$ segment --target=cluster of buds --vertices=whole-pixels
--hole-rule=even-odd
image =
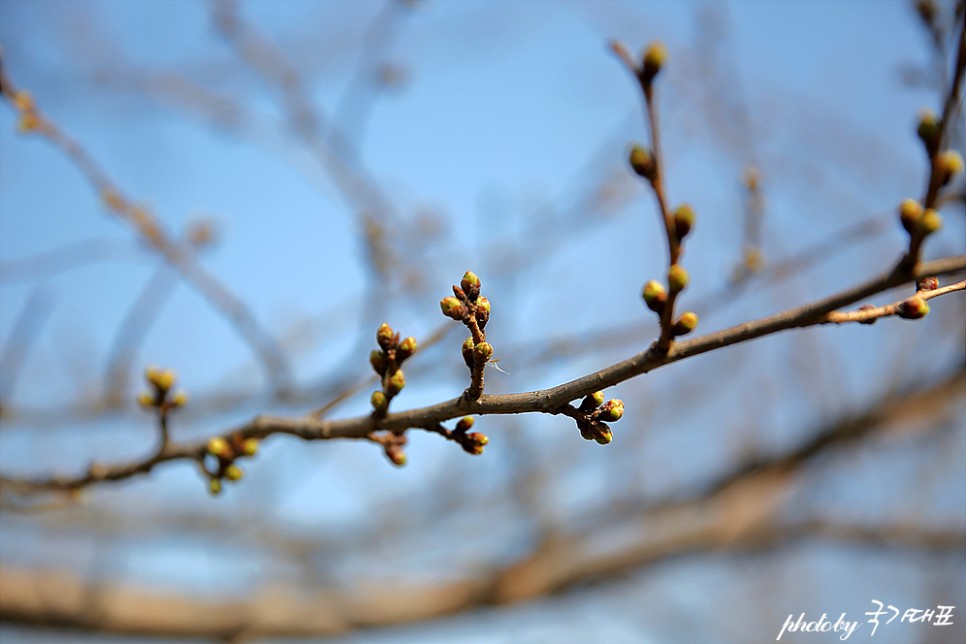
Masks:
[[[14,107],[19,114],[18,125],[18,130],[23,133],[35,132],[41,128],[43,121],[37,110],[35,103],[31,94],[26,91],[22,90],[15,92],[11,100]]]
[[[942,218],[937,211],[931,208],[924,209],[920,203],[913,199],[905,199],[899,206],[899,216],[902,227],[913,237],[923,238],[939,230],[942,226]]]
[[[417,351],[417,342],[415,338],[410,336],[400,340],[400,336],[387,323],[383,323],[377,330],[376,339],[379,348],[370,352],[369,361],[371,366],[377,375],[381,377],[382,388],[372,393],[370,400],[374,415],[381,417],[386,415],[391,399],[400,393],[406,384],[405,375],[401,367],[402,363]]]
[[[607,422],[615,422],[623,418],[624,404],[620,399],[612,399],[604,402],[604,392],[598,391],[584,397],[578,407],[568,406],[566,413],[574,418],[582,437],[586,440],[593,440],[602,445],[609,444],[613,439],[613,434]]]
[[[256,438],[246,438],[235,432],[227,437],[215,436],[208,440],[205,456],[208,463],[203,463],[203,468],[208,477],[209,483],[209,490],[212,495],[218,495],[223,490],[223,481],[238,482],[244,475],[244,471],[235,461],[242,457],[252,457],[258,452],[259,442]]]
[[[145,378],[151,391],[143,391],[138,396],[138,403],[146,409],[155,410],[160,416],[165,417],[171,410],[186,406],[188,398],[186,392],[179,390],[173,394],[173,387],[176,380],[176,374],[171,370],[149,366],[145,372]]]
[[[471,334],[462,345],[461,351],[466,365],[471,373],[471,385],[466,391],[464,395],[473,400],[479,399],[483,391],[483,373],[486,365],[493,357],[493,347],[486,341],[485,328],[490,317],[491,307],[489,300],[480,295],[481,283],[479,277],[471,271],[466,271],[459,286],[452,286],[454,295],[443,298],[440,302],[441,311],[444,315],[462,323],[470,330]]]
[[[456,427],[451,431],[447,432],[447,437],[456,442],[468,453],[472,455],[482,455],[485,446],[489,443],[488,437],[480,432],[470,432],[469,430],[473,427],[475,419],[471,416],[465,416],[458,421]]]
[[[369,439],[382,445],[386,458],[394,465],[398,467],[405,466],[407,459],[404,449],[408,441],[406,435],[402,433],[390,433],[373,434],[369,435]]]

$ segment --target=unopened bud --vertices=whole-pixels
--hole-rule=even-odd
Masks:
[[[154,367],[148,367],[145,372],[145,379],[157,390],[163,393],[168,391],[173,385],[176,379],[175,373],[171,370],[164,370]]]
[[[462,290],[470,301],[476,301],[480,291],[481,283],[477,275],[471,271],[466,271],[461,281],[460,286]]]
[[[147,392],[141,392],[137,398],[138,403],[143,407],[148,408],[155,407],[156,403],[155,396]]]
[[[250,457],[255,455],[258,451],[259,447],[259,443],[258,439],[252,438],[248,438],[243,441],[241,447],[242,454]]]
[[[688,204],[682,204],[673,212],[673,218],[678,241],[684,239],[688,233],[692,230],[695,219],[695,214],[693,208]]]
[[[443,298],[440,302],[440,306],[444,315],[458,321],[463,319],[467,312],[466,306],[456,298],[457,297],[450,296]]]
[[[459,420],[454,431],[462,433],[467,431],[475,424],[475,419],[471,416],[465,416]]]
[[[377,343],[384,351],[387,351],[394,346],[395,335],[393,329],[385,322],[380,325],[377,331],[376,337]]]
[[[209,493],[214,496],[219,495],[222,491],[222,486],[221,479],[213,478],[209,480],[208,487]]]
[[[599,407],[604,401],[604,394],[602,391],[598,391],[584,397],[579,407],[581,411],[590,412]]]
[[[602,420],[610,422],[615,422],[619,420],[623,417],[624,409],[624,403],[618,399],[612,399],[603,404],[600,408],[599,416]]]
[[[473,354],[475,347],[475,341],[471,335],[462,345],[461,348],[462,355],[468,368],[472,369],[473,365]]]
[[[388,399],[386,395],[383,391],[374,391],[370,397],[370,404],[375,411],[379,413],[385,412],[388,407]]]
[[[209,439],[207,446],[208,453],[219,458],[228,459],[232,457],[233,453],[227,441],[222,437],[216,436]]]
[[[672,328],[672,332],[674,336],[681,336],[686,335],[694,330],[698,324],[698,317],[694,312],[688,311],[681,315]]]
[[[481,365],[486,363],[493,355],[493,346],[486,342],[480,342],[474,347],[473,357],[475,364]]]
[[[398,394],[405,386],[406,382],[404,373],[402,369],[399,369],[389,377],[386,387],[386,393],[390,398]]]
[[[244,477],[244,472],[241,467],[233,463],[224,468],[224,477],[230,481],[237,481]]]
[[[920,112],[920,120],[917,129],[917,134],[922,141],[927,151],[931,154],[938,146],[942,129],[942,125],[941,121],[933,111],[927,109]]]
[[[939,281],[937,277],[933,276],[929,276],[921,279],[917,282],[917,291],[925,291],[934,290],[939,288]]]
[[[378,375],[383,376],[388,368],[388,357],[384,351],[375,349],[370,352],[369,361],[373,369]]]
[[[461,445],[466,452],[475,455],[482,455],[484,448],[489,443],[489,439],[485,434],[478,432],[472,432],[467,434]]]
[[[900,221],[903,227],[907,232],[912,233],[915,229],[917,224],[923,213],[922,205],[917,201],[913,199],[904,199],[900,205],[899,211],[900,217]]]
[[[660,42],[657,41],[650,44],[643,54],[643,59],[642,74],[645,81],[649,82],[658,74],[666,63],[668,56],[667,48]]]
[[[655,280],[650,280],[645,285],[642,292],[642,296],[648,308],[660,314],[665,306],[667,299],[667,292],[663,285]]]
[[[634,145],[629,154],[629,162],[632,169],[637,175],[649,180],[654,177],[655,167],[653,158],[647,149],[639,145]]]
[[[930,310],[928,303],[920,297],[912,297],[900,303],[897,312],[898,317],[911,320],[920,319],[926,316]]]
[[[416,339],[410,336],[403,339],[398,345],[396,351],[396,358],[400,363],[415,353],[418,347]]]
[[[674,264],[669,268],[668,275],[668,280],[669,290],[673,293],[679,292],[685,289],[688,285],[689,281],[689,277],[688,273],[684,267],[678,264]]]
[[[925,236],[937,232],[942,226],[942,218],[936,210],[932,209],[926,209],[920,218],[917,223],[917,229]]]
[[[946,184],[956,175],[964,171],[964,162],[962,156],[956,150],[945,150],[936,157],[936,169],[939,174],[940,180],[942,184]]]

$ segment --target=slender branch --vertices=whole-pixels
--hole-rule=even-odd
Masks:
[[[531,413],[559,414],[572,401],[674,362],[793,328],[803,328],[826,323],[828,313],[925,276],[941,276],[966,270],[966,254],[922,263],[913,276],[894,270],[824,299],[676,344],[665,354],[647,350],[598,371],[548,389],[515,394],[485,395],[474,401],[463,395],[434,405],[389,414],[379,420],[369,415],[344,419],[328,420],[312,417],[294,418],[261,416],[224,434],[238,439],[260,439],[276,434],[296,436],[305,440],[350,439],[371,439],[371,434],[381,429],[399,432],[411,428],[422,428],[468,414],[483,415]],[[121,480],[148,473],[161,463],[178,460],[203,460],[208,443],[179,444],[171,442],[159,452],[141,461],[114,465],[92,465],[84,475],[32,479],[0,478],[0,486],[21,493],[40,491],[71,491],[101,482]]]

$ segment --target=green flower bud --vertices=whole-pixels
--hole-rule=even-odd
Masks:
[[[668,283],[670,291],[673,293],[679,292],[685,289],[688,285],[689,281],[689,277],[688,273],[684,267],[678,264],[674,264],[669,268],[668,275]]]
[[[466,306],[455,297],[449,296],[444,298],[440,302],[440,306],[444,315],[458,321],[462,320],[465,316],[467,312]]]
[[[138,394],[137,401],[141,406],[147,408],[151,408],[156,407],[156,400],[155,396],[147,392],[142,392]]]
[[[221,480],[216,478],[209,479],[208,485],[209,493],[214,496],[219,495],[222,491],[222,484]]]
[[[396,358],[400,363],[415,353],[418,347],[416,339],[410,336],[403,339],[398,345],[396,351]]]
[[[917,229],[925,236],[936,232],[941,228],[943,223],[942,218],[936,210],[932,209],[926,209],[920,218],[917,223]]]
[[[381,413],[385,412],[388,407],[388,399],[386,395],[383,391],[374,391],[370,397],[370,403],[375,412]]]
[[[377,343],[384,351],[388,351],[395,343],[396,339],[394,331],[388,324],[384,322],[380,326],[377,331],[376,337]]]
[[[897,312],[898,317],[911,320],[920,319],[926,316],[930,310],[928,303],[920,297],[915,296],[900,303]]]
[[[471,302],[476,300],[480,292],[481,283],[477,275],[471,271],[466,271],[461,281],[460,286],[463,291]]]
[[[145,377],[149,384],[153,386],[158,391],[162,393],[167,392],[173,385],[176,379],[175,373],[171,370],[162,370],[153,366],[147,368],[145,372]]]
[[[584,397],[579,407],[580,410],[589,413],[601,405],[604,401],[604,394],[602,391],[598,391]]]
[[[224,477],[230,481],[237,481],[244,477],[244,471],[236,464],[233,463],[224,468]]]
[[[647,149],[639,145],[634,145],[631,149],[629,155],[629,162],[632,169],[637,175],[650,180],[654,177],[655,167],[653,158]]]
[[[386,387],[386,394],[391,398],[398,394],[405,386],[406,382],[404,373],[402,369],[399,369],[389,377]]]
[[[616,422],[622,418],[624,411],[624,403],[618,399],[612,399],[603,404],[600,408],[599,417],[603,420],[610,422]]]
[[[596,442],[601,445],[606,445],[611,443],[613,439],[613,435],[611,430],[605,425],[603,425],[603,429],[598,431],[593,437]]]
[[[473,365],[473,354],[475,347],[475,343],[473,337],[471,336],[462,344],[461,349],[462,355],[468,368],[472,369]]]
[[[388,367],[388,357],[384,350],[374,349],[370,352],[369,359],[370,365],[377,374],[381,376],[384,375]]]
[[[465,438],[461,443],[461,445],[466,452],[474,455],[482,455],[484,448],[490,442],[486,435],[479,432],[471,432],[465,436]]]
[[[642,296],[648,308],[660,314],[662,312],[667,300],[667,293],[663,285],[655,280],[650,280],[645,285],[642,292]]]
[[[688,233],[692,230],[695,219],[695,215],[692,207],[688,204],[681,204],[673,213],[673,217],[677,238],[679,241],[684,239]]]
[[[899,211],[900,217],[900,221],[903,227],[907,232],[912,233],[915,229],[917,224],[923,213],[922,205],[917,201],[913,199],[904,199],[900,205]]]
[[[485,341],[477,344],[474,349],[473,356],[475,364],[481,365],[486,363],[493,356],[493,349],[491,345]]]
[[[481,330],[485,327],[490,316],[491,308],[489,300],[484,297],[480,297],[477,303],[475,315],[477,322]]]
[[[170,399],[170,405],[171,409],[183,407],[187,404],[188,400],[188,394],[184,391],[179,391]]]
[[[459,420],[454,431],[462,433],[467,431],[475,424],[475,419],[471,416],[465,416]]]
[[[688,311],[681,315],[681,316],[674,325],[672,331],[673,335],[678,336],[686,335],[691,332],[697,327],[698,321],[698,317],[694,312]]]

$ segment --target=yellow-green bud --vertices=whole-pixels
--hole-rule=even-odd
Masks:
[[[663,285],[655,280],[650,280],[645,285],[642,291],[642,296],[647,306],[653,311],[660,313],[665,305],[667,300],[667,293]]]
[[[172,408],[184,407],[188,401],[188,394],[183,390],[178,392],[171,398],[170,404]]]
[[[388,407],[388,399],[386,395],[383,391],[375,391],[371,394],[370,401],[371,405],[376,412],[384,412]]]
[[[146,380],[156,389],[161,392],[166,392],[172,387],[176,379],[175,373],[171,370],[164,370],[151,366],[146,369],[145,374]]]
[[[673,293],[679,292],[685,289],[688,285],[689,281],[689,277],[688,273],[684,267],[678,264],[674,264],[669,268],[668,275],[668,283],[670,291]]]
[[[400,467],[404,466],[407,461],[406,453],[401,449],[397,447],[389,447],[385,452],[387,457],[395,466]]]
[[[924,235],[928,235],[937,232],[942,226],[942,218],[936,210],[932,209],[926,209],[920,218],[917,223],[917,228]]]
[[[384,375],[388,367],[388,357],[383,350],[375,349],[370,352],[369,361],[374,371],[380,376]]]
[[[964,162],[962,156],[956,150],[945,150],[936,157],[936,168],[942,183],[947,183],[956,175],[964,171]]]
[[[241,467],[233,463],[224,468],[224,476],[230,481],[237,481],[244,477],[244,472]]]
[[[484,364],[493,356],[493,348],[488,342],[481,342],[475,345],[473,357],[475,364]]]
[[[466,306],[455,297],[449,296],[444,298],[440,302],[440,306],[444,315],[458,321],[463,319],[467,312]]]
[[[233,453],[227,441],[222,437],[217,436],[210,438],[207,444],[207,452],[217,457],[226,459],[232,457]]]
[[[668,57],[668,53],[666,47],[661,42],[655,41],[648,46],[643,55],[643,65],[642,70],[643,78],[647,81],[652,80],[660,71],[666,63]]]
[[[622,418],[624,411],[624,403],[618,399],[612,399],[603,404],[600,409],[600,418],[605,421],[612,422],[616,422]]]
[[[137,398],[138,403],[143,407],[148,408],[155,407],[156,405],[155,396],[147,392],[140,392]]]
[[[637,175],[650,180],[654,175],[655,167],[653,158],[647,149],[639,145],[634,145],[631,149],[629,155],[629,162],[632,169]]]
[[[674,325],[672,331],[674,336],[683,336],[693,331],[698,326],[698,317],[694,312],[688,311],[681,315],[681,316]]]
[[[461,353],[468,368],[472,369],[473,365],[473,352],[475,348],[475,343],[474,339],[471,335],[461,346]]]
[[[920,120],[916,130],[919,137],[923,142],[927,151],[933,151],[938,145],[942,127],[941,121],[933,111],[926,109],[920,112]]]
[[[485,297],[480,297],[477,302],[477,306],[481,309],[484,310],[488,313],[492,312],[491,311],[491,305],[489,300]]]
[[[481,283],[477,275],[471,271],[466,271],[460,283],[460,287],[470,301],[476,301],[480,291]]]
[[[393,346],[395,337],[394,330],[385,322],[380,325],[377,331],[376,337],[377,343],[384,351],[388,351]]]
[[[208,487],[211,495],[215,496],[219,495],[222,491],[222,484],[221,479],[213,478],[209,480]]]
[[[488,438],[486,435],[479,432],[470,432],[462,443],[463,449],[467,452],[474,455],[482,455],[484,448],[489,442]]]
[[[675,226],[675,232],[679,241],[685,238],[688,233],[692,230],[695,219],[695,214],[693,208],[688,204],[681,204],[673,213],[673,218]]]
[[[247,438],[242,443],[241,450],[244,455],[250,457],[255,455],[258,451],[259,447],[259,443],[258,439],[252,438]]]
[[[402,369],[399,369],[389,377],[386,387],[386,394],[390,397],[397,395],[405,386],[406,382],[404,373]]]
[[[611,443],[613,439],[613,435],[611,430],[603,424],[603,428],[598,430],[594,433],[593,438],[598,444],[602,445],[606,445]]]
[[[927,302],[920,297],[912,297],[900,303],[896,314],[901,318],[913,320],[925,317],[929,313],[930,308]]]
[[[917,201],[913,199],[904,199],[900,205],[899,211],[901,224],[906,231],[912,233],[915,229],[916,225],[923,213],[922,205]]]
[[[459,420],[455,428],[455,431],[460,432],[465,432],[471,428],[475,424],[475,419],[471,416],[465,416]]]
[[[416,339],[410,336],[403,339],[398,345],[396,351],[396,357],[399,362],[401,362],[411,356],[417,351],[418,345]]]

